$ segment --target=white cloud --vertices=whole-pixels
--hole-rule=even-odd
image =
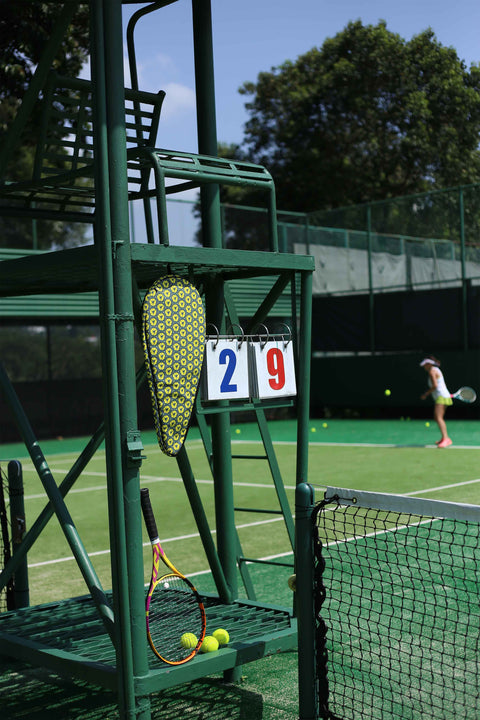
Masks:
[[[196,103],[194,90],[182,84],[172,82],[167,84],[164,88],[166,95],[162,109],[162,119],[168,121],[175,119],[180,115],[184,115],[188,113],[195,112]]]

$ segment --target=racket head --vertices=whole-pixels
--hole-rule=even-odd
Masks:
[[[146,624],[148,641],[152,650],[159,659],[170,665],[180,665],[192,659],[198,652],[205,636],[206,628],[206,618],[204,606],[201,598],[193,584],[185,577],[176,573],[167,573],[150,585],[146,600]],[[196,646],[186,648],[181,645],[181,636],[186,633],[193,633],[197,639]]]
[[[473,388],[466,386],[462,386],[454,395],[464,402],[469,403],[473,403],[476,399],[476,393]]]

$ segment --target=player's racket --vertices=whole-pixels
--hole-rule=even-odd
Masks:
[[[467,403],[471,403],[475,402],[476,398],[476,393],[472,387],[464,386],[460,388],[454,393],[450,395],[453,399],[457,399]]]
[[[153,553],[151,580],[146,600],[146,624],[148,641],[154,653],[163,661],[171,665],[179,665],[188,661],[196,655],[204,639],[206,628],[206,619],[204,605],[195,587],[169,560],[161,547],[148,489],[144,488],[140,490],[142,510]],[[159,572],[160,558],[171,572],[160,577]],[[181,643],[182,636],[188,632],[197,639],[190,643]],[[192,645],[184,648],[184,644]]]

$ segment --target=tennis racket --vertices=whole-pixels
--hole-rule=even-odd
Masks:
[[[464,402],[469,403],[473,403],[476,399],[476,392],[472,388],[467,386],[460,387],[455,393],[451,394],[452,399],[458,399]]]
[[[140,490],[142,510],[153,553],[151,578],[146,600],[146,625],[148,642],[156,656],[169,665],[179,665],[185,663],[196,655],[204,639],[206,628],[206,619],[204,605],[195,587],[169,560],[161,547],[148,489],[144,488]],[[159,577],[159,568],[160,558],[170,571]],[[188,633],[188,638],[182,637]]]

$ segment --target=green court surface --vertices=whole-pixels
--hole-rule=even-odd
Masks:
[[[450,421],[448,426],[454,445],[442,451],[434,446],[439,434],[433,421],[404,419],[383,421],[320,419],[310,421],[309,481],[314,485],[319,500],[326,485],[413,495],[480,504],[480,421]],[[244,665],[242,683],[226,686],[219,675],[169,690],[153,698],[153,718],[168,718],[266,720],[294,720],[298,717],[297,652],[287,652]],[[48,673],[4,660],[0,668],[0,704],[3,719],[113,720],[118,717],[113,698],[104,692],[60,679]],[[142,432],[146,458],[141,469],[141,484],[149,487],[162,541],[168,556],[186,575],[192,575],[201,593],[215,590],[175,460],[160,453],[154,432]],[[104,448],[99,449],[69,494],[66,502],[104,587],[111,588]],[[51,519],[29,556],[30,598],[32,605],[85,594],[85,586],[56,520]],[[293,563],[292,552],[282,518],[237,511],[235,520],[246,557],[270,558]],[[271,509],[279,506],[266,462],[245,459],[232,462],[236,506]],[[296,436],[294,421],[271,421],[269,426],[292,511],[294,506]],[[0,463],[4,469],[9,459],[20,459],[23,465],[27,524],[32,522],[45,505],[45,493],[22,444],[0,446]],[[259,600],[290,607],[293,596],[286,583],[292,568],[254,565],[251,571]],[[186,446],[211,529],[215,532],[215,513],[212,478],[197,428],[190,428]],[[59,484],[87,442],[83,437],[39,442],[56,480]],[[232,424],[235,454],[257,454],[260,438],[256,424]],[[145,582],[150,573],[150,543],[144,534]],[[246,595],[240,585],[240,596]]]
[[[438,431],[433,419],[422,420],[406,418],[395,420],[351,420],[318,418],[310,421],[310,439],[312,444],[372,444],[410,446],[433,446],[438,437]],[[480,447],[480,420],[453,420],[448,422],[448,430],[455,446]],[[86,442],[84,438],[59,438],[40,442],[45,455],[80,451]],[[296,425],[294,420],[269,421],[269,428],[274,442],[295,442]],[[257,423],[238,423],[232,425],[231,435],[233,442],[260,441]],[[22,442],[0,445],[0,461],[14,457],[26,457],[26,451]],[[142,431],[143,444],[156,444],[155,431]],[[199,439],[198,428],[190,427],[188,439]]]

